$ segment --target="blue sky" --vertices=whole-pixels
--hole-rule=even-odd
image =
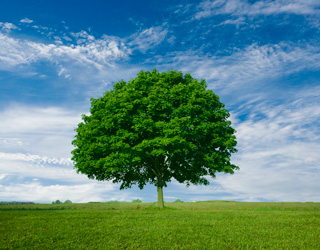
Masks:
[[[111,88],[114,82],[134,78],[139,71],[156,68],[160,71],[177,70],[191,74],[194,78],[207,80],[208,88],[217,93],[230,112],[233,126],[237,131],[238,147],[239,152],[232,157],[232,161],[241,168],[233,175],[220,174],[207,186],[186,186],[174,180],[164,190],[165,201],[180,199],[185,201],[208,200],[269,201],[319,201],[320,179],[320,38],[320,2],[316,0],[267,0],[157,1],[30,1],[2,0],[0,6],[0,201],[21,200],[40,202],[69,199],[75,202],[118,200],[128,201],[139,198],[146,202],[157,200],[156,188],[148,184],[142,191],[136,187],[119,191],[119,185],[91,180],[84,175],[76,174],[71,161],[72,141],[75,134],[74,129],[81,120],[81,114],[88,114],[91,97],[98,97]]]

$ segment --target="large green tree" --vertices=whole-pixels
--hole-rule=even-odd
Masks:
[[[221,172],[233,174],[238,167],[230,163],[230,154],[236,152],[236,143],[235,130],[231,127],[231,123],[228,119],[229,113],[214,92],[206,89],[207,86],[205,80],[198,81],[189,74],[184,75],[177,71],[159,73],[156,69],[151,72],[141,71],[136,78],[128,82],[120,81],[115,84],[112,90],[106,91],[102,97],[95,99],[91,99],[91,114],[82,116],[82,121],[75,130],[77,133],[73,142],[75,148],[72,152],[74,165],[78,173],[86,174],[89,178],[101,181],[110,180],[116,183],[121,183],[120,189],[129,188],[136,183],[141,190],[147,183],[155,184],[158,191],[158,206],[163,208],[163,188],[174,177],[178,182],[187,184],[209,184],[206,176],[215,177],[217,172]]]

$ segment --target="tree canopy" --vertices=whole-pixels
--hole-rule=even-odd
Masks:
[[[231,126],[231,122],[227,119],[230,115],[215,93],[211,90],[207,90],[206,81],[193,79],[191,75],[176,71],[159,73],[156,69],[151,72],[141,71],[135,79],[131,79],[128,83],[122,80],[114,84],[113,89],[106,91],[102,97],[96,99],[92,98],[91,103],[90,115],[82,115],[83,120],[75,130],[77,133],[72,144],[76,147],[72,152],[74,165],[78,173],[86,174],[89,178],[101,181],[110,180],[116,183],[121,183],[120,189],[129,188],[136,183],[141,189],[148,183],[154,184],[158,189],[158,198],[159,206],[163,207],[163,196],[162,189],[173,178],[179,182],[187,185],[194,184],[209,184],[206,176],[215,177],[217,172],[221,172],[233,174],[238,167],[230,163],[231,154],[236,152],[236,142],[235,131]]]

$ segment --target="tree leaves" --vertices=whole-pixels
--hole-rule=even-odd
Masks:
[[[155,69],[151,72],[140,71],[136,78],[128,82],[120,81],[115,84],[112,90],[106,91],[102,97],[95,99],[91,98],[91,116],[82,115],[83,121],[76,130],[77,134],[73,143],[74,147],[72,159],[78,172],[98,180],[111,180],[122,184],[121,188],[131,187],[132,184],[138,184],[141,189],[147,183],[152,183],[159,187],[165,186],[167,182],[174,178],[187,184],[209,184],[203,176],[210,175],[214,178],[216,172],[232,173],[238,167],[230,163],[230,154],[236,152],[236,142],[235,131],[228,120],[229,114],[217,96],[210,90],[206,90],[206,84],[205,80],[198,81],[187,74],[183,76],[182,72],[172,71],[160,73]]]

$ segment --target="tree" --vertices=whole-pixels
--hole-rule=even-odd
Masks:
[[[52,204],[61,204],[63,203],[59,200],[54,201],[56,202],[52,202]]]
[[[72,201],[71,200],[67,200],[63,203],[66,204],[72,204]]]
[[[184,202],[182,200],[178,199],[176,199],[175,202]]]
[[[138,199],[134,199],[133,201],[132,199],[132,203],[142,203],[142,200]]]
[[[231,123],[228,119],[229,113],[214,92],[206,89],[207,86],[205,80],[198,81],[192,78],[190,74],[183,75],[182,72],[172,71],[160,73],[155,69],[151,72],[141,71],[135,79],[131,79],[128,83],[122,80],[114,84],[113,89],[106,91],[102,97],[96,99],[92,98],[91,103],[90,115],[82,115],[83,120],[75,130],[77,133],[72,143],[76,148],[72,151],[74,166],[78,173],[86,174],[88,178],[100,181],[111,180],[115,183],[121,183],[120,189],[129,188],[136,183],[141,190],[148,182],[157,186],[159,207],[163,207],[163,188],[173,178],[188,186],[192,183],[208,185],[209,181],[204,177],[209,175],[214,178],[217,172],[221,172],[233,174],[238,167],[230,163],[231,153],[236,152],[236,143],[235,130],[231,127]]]

